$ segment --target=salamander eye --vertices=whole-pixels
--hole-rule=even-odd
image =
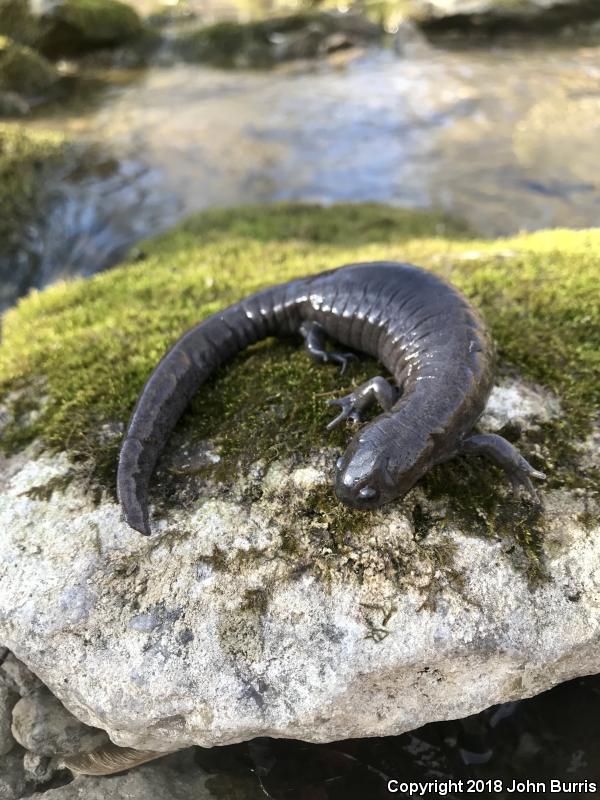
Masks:
[[[359,497],[362,499],[371,499],[377,495],[377,490],[369,486],[367,486],[362,488],[359,492]]]

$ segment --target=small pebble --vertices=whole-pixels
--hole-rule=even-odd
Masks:
[[[92,751],[109,741],[105,732],[85,725],[70,713],[50,691],[44,687],[35,691],[20,699],[13,709],[12,722],[12,735],[22,746],[36,754],[44,756],[68,756]]]
[[[27,778],[35,783],[42,784],[47,782],[52,778],[58,767],[56,759],[27,751],[23,758],[23,766]]]
[[[2,664],[1,669],[4,676],[13,689],[23,697],[32,691],[42,686],[42,682],[12,653],[9,653]]]

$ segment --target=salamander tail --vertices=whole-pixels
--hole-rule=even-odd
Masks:
[[[144,470],[141,461],[143,449],[139,440],[132,438],[127,438],[124,442],[120,453],[117,480],[117,492],[127,523],[135,530],[146,536],[150,535],[149,517],[146,499],[151,470]]]

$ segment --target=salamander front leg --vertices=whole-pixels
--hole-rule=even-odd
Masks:
[[[513,445],[503,438],[495,434],[476,434],[464,440],[460,451],[467,454],[479,454],[490,458],[494,463],[505,471],[508,476],[515,491],[522,485],[539,503],[539,498],[530,477],[545,479],[546,475],[532,467]]]
[[[389,411],[398,399],[400,392],[383,377],[377,376],[364,383],[349,395],[329,400],[327,404],[340,406],[342,410],[340,414],[326,426],[328,431],[346,419],[356,422],[360,421],[365,410],[375,402],[385,411]]]
[[[302,323],[299,331],[305,341],[306,348],[311,358],[320,363],[333,363],[341,365],[341,373],[343,374],[349,360],[356,359],[356,354],[347,352],[334,352],[326,350],[327,335],[324,329],[317,322],[311,321],[306,321]]]

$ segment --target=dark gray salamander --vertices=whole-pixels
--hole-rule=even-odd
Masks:
[[[488,456],[507,473],[515,487],[523,485],[535,496],[530,477],[542,478],[508,441],[494,434],[468,435],[485,407],[493,379],[493,346],[482,320],[462,294],[433,274],[406,263],[377,262],[352,265],[265,289],[204,320],[180,338],[155,368],[137,401],[120,453],[117,482],[118,493],[128,524],[142,534],[149,535],[148,496],[151,473],[171,431],[198,388],[217,367],[245,347],[268,336],[302,334],[310,355],[317,361],[345,366],[352,354],[326,350],[326,337],[375,357],[392,373],[396,387],[379,375],[333,403],[342,408],[328,428],[346,419],[357,422],[370,404],[378,403],[384,412],[359,429],[336,465],[335,491],[340,501],[359,509],[373,509],[405,494],[429,468],[460,453],[479,453]]]

